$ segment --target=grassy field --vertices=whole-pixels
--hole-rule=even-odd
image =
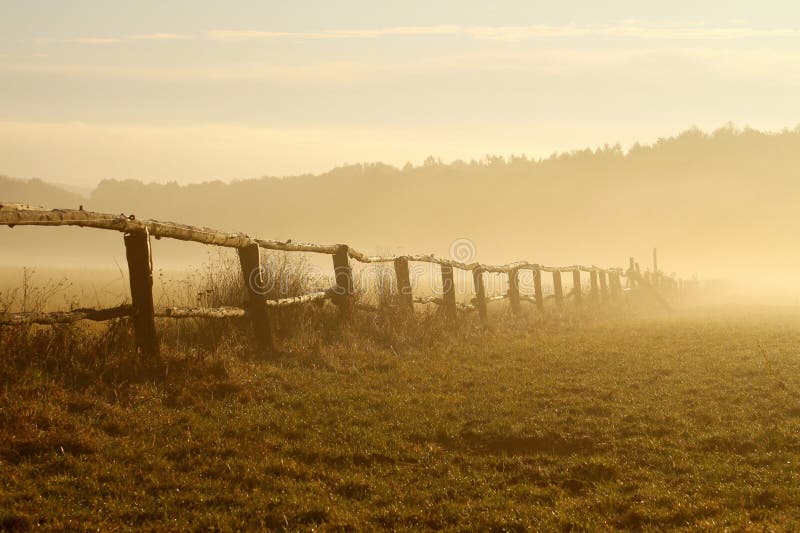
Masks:
[[[112,360],[90,366],[6,361],[0,398],[0,529],[120,529],[185,530],[288,529],[356,530],[381,528],[466,530],[730,528],[790,530],[800,522],[800,312],[749,308],[699,311],[651,317],[614,316],[603,320],[579,315],[509,318],[487,330],[472,324],[454,331],[414,331],[414,342],[363,342],[339,330],[327,340],[266,361],[246,349],[221,349],[212,355],[169,354],[166,374],[150,379],[128,379]]]

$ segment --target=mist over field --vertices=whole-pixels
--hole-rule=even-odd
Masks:
[[[83,196],[40,181],[0,178],[0,197],[16,202],[117,213],[237,231],[263,238],[323,243],[347,243],[369,253],[434,253],[448,258],[453,241],[467,238],[474,246],[474,259],[493,264],[524,260],[557,265],[580,263],[623,268],[629,255],[637,258],[646,270],[651,268],[651,248],[659,248],[662,268],[685,279],[724,280],[728,301],[797,303],[800,290],[793,274],[800,255],[796,237],[800,224],[795,214],[800,188],[800,133],[796,130],[771,133],[726,126],[707,133],[694,128],[650,145],[608,146],[531,159],[523,156],[495,157],[445,163],[431,157],[422,164],[398,168],[378,163],[343,166],[323,174],[182,185],[106,180]],[[4,265],[49,267],[86,265],[109,269],[112,279],[125,259],[119,235],[89,229],[20,227],[0,232]],[[161,241],[154,244],[156,266],[172,270],[188,270],[208,260],[209,249],[189,243]],[[323,267],[328,265],[317,256],[310,256]]]
[[[794,272],[800,256],[796,210],[800,194],[800,130],[771,133],[725,126],[710,133],[692,129],[649,145],[613,146],[555,154],[543,160],[514,156],[445,163],[431,157],[422,164],[398,168],[376,162],[340,167],[323,174],[179,185],[110,180],[101,182],[85,197],[39,181],[0,178],[0,196],[7,201],[112,213],[121,213],[245,233],[269,239],[348,244],[368,252],[448,254],[450,244],[461,237],[472,240],[479,260],[498,264],[522,259],[548,264],[592,263],[601,266],[624,266],[628,257],[633,255],[649,268],[651,248],[660,248],[663,268],[687,278],[723,279],[772,288],[796,288]],[[123,257],[119,235],[85,229],[20,227],[0,232],[4,264],[85,264],[112,267]],[[157,243],[157,263],[178,269],[182,262],[196,263],[206,251],[189,244]]]

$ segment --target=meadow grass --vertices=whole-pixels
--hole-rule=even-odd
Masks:
[[[492,327],[482,328],[468,316],[455,328],[430,315],[403,324],[396,317],[364,315],[346,324],[325,316],[320,339],[303,337],[278,357],[264,358],[247,342],[226,340],[202,354],[171,348],[158,374],[137,373],[121,347],[130,341],[123,322],[114,335],[115,349],[103,352],[104,332],[72,349],[68,341],[77,332],[47,330],[39,354],[58,348],[50,361],[33,353],[12,355],[4,344],[0,417],[0,529],[278,530],[448,529],[459,530],[732,528],[790,530],[798,521],[800,445],[800,315],[792,310],[731,309],[642,316],[629,310],[605,308],[578,312],[529,313],[521,319],[496,311]]]

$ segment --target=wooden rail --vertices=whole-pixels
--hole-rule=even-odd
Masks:
[[[106,309],[77,309],[67,312],[45,313],[21,313],[0,315],[0,325],[33,323],[40,324],[70,323],[80,320],[106,320],[126,316],[133,317],[137,348],[144,355],[155,358],[159,352],[154,319],[158,317],[181,318],[220,318],[247,317],[252,321],[256,337],[264,349],[275,350],[269,309],[331,299],[346,316],[353,308],[353,283],[350,259],[363,263],[394,263],[401,308],[411,314],[414,303],[434,303],[442,306],[449,318],[455,318],[457,309],[478,310],[482,322],[488,321],[487,304],[508,298],[513,312],[519,314],[521,301],[533,303],[541,309],[546,298],[554,298],[559,307],[568,296],[582,302],[581,272],[589,273],[592,300],[620,297],[623,293],[620,277],[628,278],[627,290],[643,287],[654,294],[663,305],[667,304],[655,291],[652,284],[642,276],[632,257],[628,269],[578,265],[560,267],[520,261],[502,265],[490,265],[477,262],[468,263],[429,255],[370,256],[344,244],[323,245],[311,243],[297,243],[255,238],[242,233],[230,233],[208,228],[151,220],[140,220],[132,215],[116,215],[69,209],[47,209],[25,205],[0,203],[0,226],[76,226],[123,232],[129,271],[132,304]],[[152,257],[149,238],[167,238],[238,249],[249,302],[247,308],[178,308],[154,309],[152,293]],[[330,289],[292,298],[268,299],[256,289],[262,282],[263,268],[260,262],[260,249],[290,252],[310,252],[332,255],[335,283]],[[441,297],[413,298],[409,273],[410,261],[440,265],[443,288]],[[471,271],[476,295],[470,304],[456,303],[454,269]],[[506,274],[509,279],[508,294],[487,296],[483,276],[488,273]],[[521,270],[531,270],[534,277],[534,295],[520,294],[518,277]],[[541,277],[545,271],[553,276],[553,295],[543,296]],[[572,273],[574,289],[564,296],[561,280],[563,273]],[[677,286],[677,282],[659,272],[653,277],[665,286]]]

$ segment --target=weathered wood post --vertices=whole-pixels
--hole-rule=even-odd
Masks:
[[[611,275],[612,294],[615,298],[619,298],[622,294],[622,287],[619,272],[614,271]]]
[[[155,325],[154,306],[152,290],[153,283],[151,250],[148,230],[143,230],[124,234],[124,241],[129,272],[129,278],[133,311],[133,322],[137,352],[151,359],[159,357],[159,348]]]
[[[352,308],[353,286],[352,270],[349,261],[349,246],[341,243],[333,255],[333,260],[335,279],[335,284],[333,298],[334,303],[338,306],[343,315],[349,314]]]
[[[456,306],[455,285],[453,267],[449,265],[442,264],[440,267],[441,271],[442,285],[442,302],[445,313],[448,318],[452,320],[456,318]]]
[[[591,296],[592,300],[596,302],[599,298],[598,277],[598,273],[596,268],[593,268],[590,273]]]
[[[601,298],[604,300],[607,300],[609,295],[608,292],[608,283],[607,272],[602,269],[599,273],[599,281]]]
[[[538,309],[542,310],[544,306],[544,301],[543,296],[541,276],[541,269],[537,268],[533,270],[534,278],[534,288],[535,302]]]
[[[394,262],[397,284],[397,288],[401,309],[408,314],[413,314],[413,297],[409,269],[409,265],[407,260],[403,258],[397,258]]]
[[[486,294],[483,275],[484,271],[480,268],[475,268],[472,272],[473,275],[474,287],[476,295],[475,300],[475,304],[478,311],[481,322],[485,324],[488,320]]]
[[[628,288],[636,288],[635,269],[635,261],[633,257],[630,257],[629,262],[629,269],[627,273],[628,281]]]
[[[574,297],[576,304],[580,304],[582,301],[581,273],[581,269],[577,268],[572,271],[573,281],[573,291]]]
[[[655,287],[661,287],[663,283],[664,288],[669,288],[669,280],[668,276],[663,275],[659,270],[658,263],[658,257],[657,250],[655,247],[653,250],[653,271],[651,280],[651,284]]]
[[[519,269],[514,268],[508,272],[508,278],[509,282],[508,295],[510,302],[511,309],[514,314],[520,314],[521,310],[520,302],[519,281]]]
[[[556,305],[561,306],[563,298],[563,290],[562,283],[561,274],[560,270],[556,270],[552,272],[553,282],[553,286],[554,294]]]
[[[653,272],[657,274],[659,272],[658,267],[658,259],[657,250],[655,247],[653,250]]]
[[[248,296],[249,303],[248,307],[256,339],[260,346],[274,352],[276,348],[268,309],[266,303],[268,289],[267,285],[260,259],[260,249],[257,243],[238,249],[238,253],[246,291]]]

